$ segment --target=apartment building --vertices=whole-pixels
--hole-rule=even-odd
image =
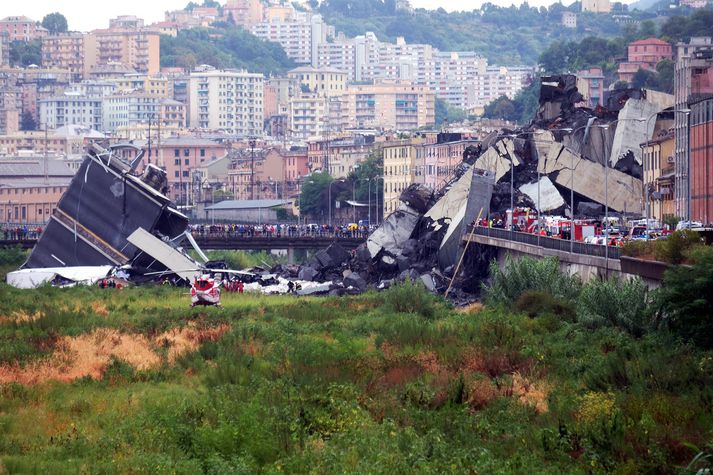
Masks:
[[[567,28],[576,29],[577,25],[577,14],[573,12],[563,11],[561,17],[561,24]]]
[[[293,80],[300,85],[302,92],[307,92],[314,93],[321,96],[340,96],[345,92],[347,81],[347,73],[334,68],[316,68],[309,66],[304,66],[288,71],[287,77]]]
[[[345,178],[357,168],[359,164],[365,161],[374,148],[375,144],[373,135],[354,135],[348,137],[332,138],[320,140],[315,140],[308,142],[307,155],[307,166],[309,170],[324,170],[336,179]]]
[[[159,123],[165,127],[181,128],[185,126],[185,106],[179,102],[149,94],[135,92],[127,94],[116,94],[104,97],[102,102],[103,125],[105,130],[113,132],[120,128],[129,128],[138,124],[151,122],[155,127],[159,127]]]
[[[56,68],[69,70],[72,76],[72,81],[79,81],[84,75],[84,34],[76,32],[46,36],[42,38],[41,50],[43,67],[48,68]]]
[[[228,145],[211,140],[193,137],[169,137],[158,142],[154,137],[152,144],[151,160],[156,162],[166,170],[169,187],[169,196],[184,204],[191,191],[194,172],[197,168],[205,167],[208,163],[227,155],[229,149]],[[149,157],[148,152],[145,157]]]
[[[95,30],[84,36],[84,77],[87,78],[96,67],[113,63],[118,63],[132,68],[138,72],[154,75],[158,74],[160,70],[159,58],[160,54],[160,36],[155,33],[139,29],[108,29],[104,30]]]
[[[37,22],[25,16],[9,16],[0,20],[0,36],[5,36],[9,42],[16,41],[22,41],[27,42],[42,38],[48,34],[48,30],[43,27]]]
[[[642,144],[643,161],[644,165],[644,194],[649,193],[649,216],[661,222],[667,217],[675,216],[674,191],[674,160],[675,136],[672,128],[659,129],[652,139]]]
[[[604,90],[604,76],[601,68],[592,68],[585,70],[577,71],[577,89],[583,95],[584,100],[577,105],[591,108],[595,108],[599,105],[603,106]]]
[[[428,87],[415,85],[407,81],[392,80],[366,85],[355,84],[348,86],[346,92],[342,97],[341,112],[344,125],[348,128],[377,128],[393,130],[410,130],[433,125],[435,120],[435,95]]]
[[[46,152],[51,156],[78,157],[83,155],[86,144],[92,141],[104,139],[104,135],[95,130],[82,126],[70,125],[51,131],[20,131],[6,135],[0,135],[0,156],[15,156],[29,153],[42,154]]]
[[[293,138],[304,140],[320,137],[329,132],[337,131],[331,125],[329,121],[329,103],[328,98],[314,93],[306,93],[292,98],[289,103],[289,124],[290,134]]]
[[[382,146],[383,168],[384,172],[383,179],[383,216],[385,218],[400,206],[399,197],[402,191],[412,184],[417,182],[417,173],[421,173],[422,165],[417,162],[417,150],[420,144],[419,139],[405,139],[385,142]]]
[[[312,15],[302,12],[296,12],[288,18],[275,17],[270,21],[262,22],[252,26],[251,31],[254,35],[266,40],[279,43],[283,48],[287,56],[299,64],[311,64],[317,67],[318,61],[318,45],[326,42],[329,29],[320,15]]]
[[[66,94],[61,96],[57,96],[39,101],[40,119],[42,126],[50,130],[69,125],[79,125],[91,128],[100,131],[104,130],[102,112],[102,98],[95,96],[85,96],[73,94]]]
[[[285,190],[286,157],[281,149],[274,147],[263,147],[265,148],[236,150],[231,157],[231,165],[228,171],[228,178],[227,187],[233,194],[235,200],[268,199],[274,199],[281,198]]]
[[[611,4],[610,0],[582,0],[581,7],[583,12],[602,13],[611,13]]]
[[[117,17],[109,20],[109,29],[139,29],[144,27],[144,20],[134,15],[121,15]]]
[[[678,43],[674,73],[674,97],[676,110],[689,109],[689,100],[707,94],[713,93],[713,39],[709,37],[692,37],[688,43]],[[675,126],[675,193],[676,215],[682,217],[689,218],[689,147],[689,140],[690,114],[677,113],[674,120]]]
[[[709,94],[704,98],[696,99],[690,103],[691,113],[691,127],[690,131],[691,137],[691,207],[692,219],[708,225],[713,224],[713,167],[710,166],[713,162],[713,94]],[[713,80],[709,85],[713,86]]]
[[[170,82],[167,77],[155,76],[144,74],[128,74],[121,77],[110,80],[116,84],[116,88],[118,92],[123,93],[137,92],[163,98],[169,98],[171,91]]]
[[[228,0],[223,9],[224,16],[227,18],[232,18],[235,24],[249,30],[253,26],[263,21],[264,13],[265,8],[260,0]]]
[[[16,75],[5,72],[0,73],[0,134],[10,134],[16,132],[19,128],[20,111],[19,102],[20,97],[18,89],[16,85]]]
[[[465,149],[480,142],[476,139],[465,138],[460,134],[440,133],[435,142],[425,141],[416,148],[417,164],[422,165],[422,169],[417,171],[418,181],[435,191],[441,188],[453,177],[456,167],[462,162]]]
[[[191,73],[189,81],[189,125],[195,128],[223,130],[230,134],[245,136],[256,136],[262,134],[263,126],[263,84],[264,78],[262,74],[248,72],[244,70],[217,70],[210,68]]]

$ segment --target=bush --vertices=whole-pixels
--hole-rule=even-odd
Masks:
[[[426,291],[425,287],[421,284],[407,280],[402,283],[394,285],[384,292],[384,301],[387,308],[396,313],[409,313],[418,314],[428,319],[434,318],[437,310],[437,298]]]
[[[621,254],[625,256],[636,258],[647,256],[654,254],[655,247],[656,241],[651,241],[638,240],[634,241],[630,241],[625,244],[621,250]]]
[[[27,259],[28,255],[27,251],[18,246],[14,247],[6,248],[0,248],[0,265],[15,266],[19,266]]]
[[[504,268],[501,269],[496,261],[492,261],[490,265],[490,285],[484,284],[483,289],[487,301],[494,304],[508,305],[514,303],[526,292],[534,291],[548,293],[554,298],[567,301],[576,299],[581,289],[581,282],[578,277],[567,276],[559,270],[559,261],[553,257],[541,259],[525,257],[516,260],[507,255]]]
[[[515,309],[520,312],[526,313],[531,318],[544,315],[555,315],[566,321],[574,321],[576,312],[571,303],[556,298],[546,292],[538,291],[527,291],[520,296],[515,303]]]
[[[650,328],[649,298],[648,289],[641,279],[637,278],[622,282],[615,278],[607,280],[594,280],[583,287],[579,300],[578,317],[580,322],[590,327],[613,326],[624,330],[635,336],[640,336]]]
[[[682,263],[692,248],[701,244],[701,239],[698,233],[691,230],[681,230],[673,233],[664,240],[655,241],[655,259],[672,264],[678,264]]]
[[[656,298],[663,324],[675,333],[685,339],[705,348],[713,348],[713,247],[701,247],[691,251],[690,256],[694,263],[692,267],[686,266],[679,266],[669,269],[665,274],[662,288],[658,292]]]

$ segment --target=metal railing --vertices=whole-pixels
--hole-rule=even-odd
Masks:
[[[564,252],[572,252],[576,254],[586,255],[604,258],[607,257],[607,253],[606,246],[586,243],[561,239],[520,232],[499,228],[492,228],[480,226],[476,226],[474,233],[478,235],[502,239]],[[616,246],[608,246],[608,258],[617,260],[620,258],[621,248]]]

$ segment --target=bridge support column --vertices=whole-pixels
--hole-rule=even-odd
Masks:
[[[295,249],[292,247],[288,247],[287,252],[287,256],[288,264],[290,265],[294,265],[295,263]]]

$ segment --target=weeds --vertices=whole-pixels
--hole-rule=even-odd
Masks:
[[[638,278],[631,279],[623,282],[616,278],[612,278],[608,280],[593,280],[583,287],[579,300],[578,311],[578,320],[589,328],[608,325],[619,328],[628,332],[635,336],[640,336],[646,331],[651,329],[651,312],[649,307],[650,301],[647,286]]]

